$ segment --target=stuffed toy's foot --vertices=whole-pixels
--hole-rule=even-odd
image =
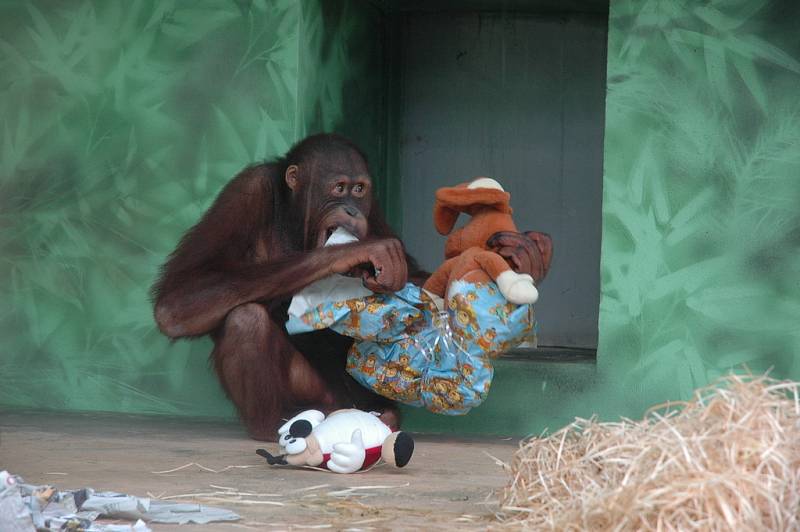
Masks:
[[[402,432],[394,432],[385,439],[382,448],[381,457],[388,463],[400,468],[408,464],[412,456],[414,448],[414,443],[413,439],[408,433]]]
[[[509,270],[500,274],[496,280],[499,290],[508,301],[515,304],[534,304],[538,299],[539,293],[533,282],[532,276],[525,274],[519,274],[513,271]]]

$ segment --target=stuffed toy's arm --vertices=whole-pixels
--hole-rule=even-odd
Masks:
[[[496,281],[498,288],[508,301],[515,304],[532,304],[538,300],[538,292],[530,275],[517,273],[511,270],[507,262],[499,254],[489,251],[482,251],[475,255],[474,259],[489,276]]]
[[[427,290],[441,297],[444,297],[450,278],[451,273],[459,257],[453,257],[453,258],[446,260],[428,279],[423,286],[423,289]]]
[[[483,250],[474,255],[474,259],[483,270],[495,281],[504,273],[512,270],[504,258],[497,253],[491,251]]]
[[[346,474],[358,471],[364,463],[366,456],[366,452],[363,441],[361,429],[357,429],[352,433],[350,442],[338,443],[333,445],[333,449],[329,460],[326,466],[333,472]]]

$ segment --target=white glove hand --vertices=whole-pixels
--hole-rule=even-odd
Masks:
[[[358,471],[365,461],[365,450],[363,442],[361,430],[357,428],[352,434],[350,443],[341,443],[335,444],[329,460],[327,466],[330,470],[339,473],[352,473]]]

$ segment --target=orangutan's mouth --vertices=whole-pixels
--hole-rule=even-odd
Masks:
[[[339,227],[338,225],[333,225],[329,227],[328,227],[325,232],[325,237],[324,242],[327,242],[328,240],[331,236]]]
[[[353,228],[347,226],[347,225],[333,224],[326,227],[325,230],[320,232],[318,238],[317,247],[323,247],[328,241],[335,232],[340,228],[357,237],[358,239],[358,232]]]
[[[362,217],[358,218],[337,212],[331,215],[325,216],[318,227],[320,228],[315,243],[317,247],[321,247],[325,245],[334,233],[341,230],[345,231],[351,235],[357,240],[363,240],[367,234],[367,226],[366,219]],[[340,241],[337,243],[344,243]]]
[[[320,231],[318,238],[317,247],[323,247],[333,234],[340,226],[335,224],[333,225],[327,226],[324,230]]]

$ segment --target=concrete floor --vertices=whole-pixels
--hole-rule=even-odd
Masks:
[[[343,475],[311,470],[270,467],[253,451],[260,446],[275,452],[277,445],[251,441],[236,423],[104,414],[73,414],[8,411],[0,413],[0,466],[34,484],[50,484],[59,489],[90,487],[142,496],[167,497],[186,494],[203,494],[177,499],[228,508],[242,515],[240,522],[203,525],[151,525],[154,531],[180,530],[184,532],[245,529],[268,530],[330,529],[334,530],[445,529],[484,529],[495,521],[497,491],[509,481],[508,474],[492,457],[508,463],[519,441],[509,438],[471,439],[415,435],[416,449],[409,466],[399,470],[383,465],[363,474]],[[194,465],[171,473],[153,473],[183,466],[193,462],[220,472],[209,472]],[[235,490],[250,495],[235,496]]]

